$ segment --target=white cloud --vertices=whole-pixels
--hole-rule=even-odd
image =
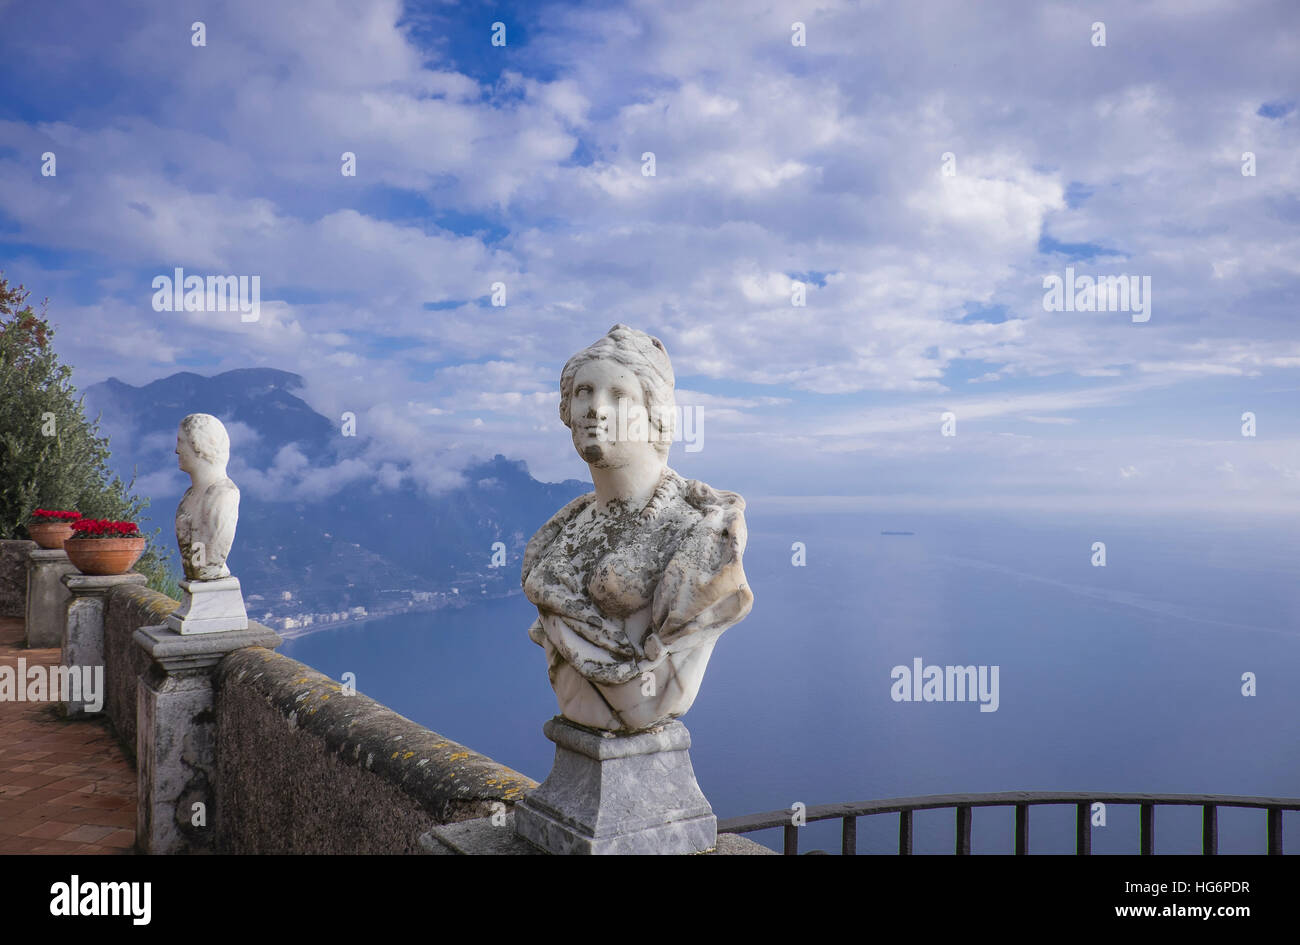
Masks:
[[[1070,411],[1132,404],[1154,387],[1252,382],[1300,367],[1293,299],[1300,268],[1298,125],[1254,114],[1290,66],[1289,49],[1274,40],[1286,7],[1264,4],[1249,18],[1222,4],[1101,6],[1123,35],[1155,37],[1195,55],[1123,57],[1091,46],[1080,18],[1057,6],[1015,10],[956,2],[925,5],[779,4],[748,17],[704,2],[669,11],[647,1],[610,9],[547,9],[497,81],[474,79],[447,42],[418,46],[444,11],[330,0],[311,9],[243,0],[210,16],[210,47],[198,51],[141,3],[114,12],[116,43],[99,43],[105,11],[63,27],[40,21],[19,57],[57,91],[89,74],[119,85],[100,111],[66,108],[49,121],[0,121],[0,200],[11,240],[91,262],[57,269],[20,256],[16,267],[53,288],[61,351],[85,383],[114,373],[138,384],[201,357],[203,373],[258,363],[302,372],[309,400],[332,419],[351,409],[376,443],[365,472],[345,464],[314,477],[279,458],[258,487],[315,490],[360,474],[438,484],[471,452],[511,451],[548,475],[580,473],[555,415],[559,365],[620,320],[663,337],[680,378],[724,393],[678,395],[709,410],[708,446],[691,461],[763,472],[744,444],[761,441],[859,459],[869,449],[903,458],[955,446],[918,439],[944,400],[966,421],[1022,421],[1053,428],[1015,446],[1028,476],[1054,483],[1061,438],[1091,435]],[[262,275],[262,319],[250,324],[217,314],[152,312],[147,280],[172,268]],[[1152,276],[1154,317],[1137,326],[1123,313],[1045,313],[1040,279],[1070,263],[1081,271]],[[1102,443],[1095,475],[1111,482],[1116,468],[1155,470]],[[59,177],[34,178],[32,154],[59,152]],[[807,307],[790,306],[790,281],[809,272]],[[1038,249],[1045,233],[1057,245],[1084,245],[1083,260]],[[1275,494],[1294,479],[1258,470],[1253,481]],[[506,308],[479,305],[497,280],[509,287]],[[808,24],[809,47],[789,45],[792,21]],[[357,154],[357,178],[339,175],[341,151]],[[1243,150],[1257,153],[1259,176],[1240,175]],[[1168,469],[1179,487],[1196,487],[1187,464]],[[1005,311],[999,322],[966,317],[979,307]],[[656,177],[641,176],[642,152],[656,153]],[[956,177],[941,174],[943,153],[956,155]]]

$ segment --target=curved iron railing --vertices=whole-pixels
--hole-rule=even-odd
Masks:
[[[1091,804],[1099,802],[1109,805],[1138,805],[1140,854],[1152,855],[1154,842],[1154,809],[1158,806],[1202,806],[1202,854],[1218,854],[1218,807],[1265,809],[1267,813],[1267,854],[1283,854],[1283,811],[1300,809],[1300,798],[1275,798],[1225,795],[1181,794],[1131,794],[1064,792],[1003,792],[999,793],[936,795],[810,806],[802,814],[805,823],[839,818],[843,820],[841,854],[856,855],[857,818],[895,812],[899,814],[899,855],[911,855],[913,837],[913,811],[952,808],[956,811],[956,855],[970,855],[971,812],[974,807],[1015,807],[1015,854],[1022,855],[1029,853],[1029,808],[1033,806],[1076,805],[1076,854],[1091,855]],[[785,855],[798,854],[798,828],[794,823],[793,809],[742,816],[718,822],[718,832],[740,834],[783,826]]]

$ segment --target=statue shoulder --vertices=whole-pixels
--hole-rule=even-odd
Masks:
[[[691,479],[683,479],[682,488],[682,496],[689,505],[706,516],[710,514],[719,514],[726,518],[744,517],[745,501],[738,493],[716,489],[699,480]]]
[[[678,551],[683,560],[708,561],[711,567],[719,567],[721,562],[740,558],[747,544],[747,527],[744,517],[745,501],[738,493],[713,488],[700,480],[682,479],[680,495],[682,499],[698,517]]]
[[[569,522],[589,506],[595,499],[595,491],[576,497],[558,511],[535,533],[526,546],[522,569],[522,579],[526,580],[537,560],[544,551]]]
[[[203,492],[199,506],[196,512],[209,527],[213,524],[224,527],[233,527],[240,504],[240,493],[237,486],[227,478],[210,484]]]
[[[224,478],[207,486],[203,497],[209,502],[228,502],[232,500],[237,502],[240,496],[240,491],[234,482],[228,478]]]
[[[748,614],[754,600],[743,570],[743,556],[747,543],[747,530],[743,514],[746,502],[739,494],[714,488],[698,480],[682,479],[680,497],[698,517],[676,549],[655,591],[652,616],[661,643],[675,648],[683,638],[691,640],[690,646],[715,639],[724,630]]]

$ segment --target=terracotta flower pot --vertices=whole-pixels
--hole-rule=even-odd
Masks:
[[[115,575],[127,573],[143,554],[145,547],[145,537],[93,538],[68,538],[63,547],[71,562],[83,575]]]
[[[65,541],[73,534],[71,521],[48,521],[46,522],[34,522],[27,525],[27,530],[32,539],[42,548],[48,550],[63,549]]]

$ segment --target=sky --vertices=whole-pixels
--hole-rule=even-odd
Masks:
[[[558,418],[558,376],[566,358],[621,322],[661,337],[675,365],[678,404],[695,411],[698,450],[674,444],[669,463],[684,475],[771,501],[907,508],[1030,508],[1300,516],[1300,8],[1288,0],[1156,0],[1152,2],[410,3],[382,0],[0,3],[0,269],[49,301],[58,350],[81,388],[112,376],[136,386],[184,370],[205,374],[261,365],[302,374],[305,400],[332,420],[353,412],[366,456],[326,470],[283,469],[274,480],[284,493],[394,475],[445,490],[473,457],[521,457],[539,479],[587,478]],[[260,314],[155,311],[153,280],[180,267],[188,274],[260,277]],[[1148,320],[1127,311],[1048,311],[1044,279],[1075,274],[1150,279]],[[130,436],[126,418],[103,418],[107,431]],[[492,305],[493,283],[504,283],[506,305]],[[791,304],[794,283],[805,285],[806,305]]]

